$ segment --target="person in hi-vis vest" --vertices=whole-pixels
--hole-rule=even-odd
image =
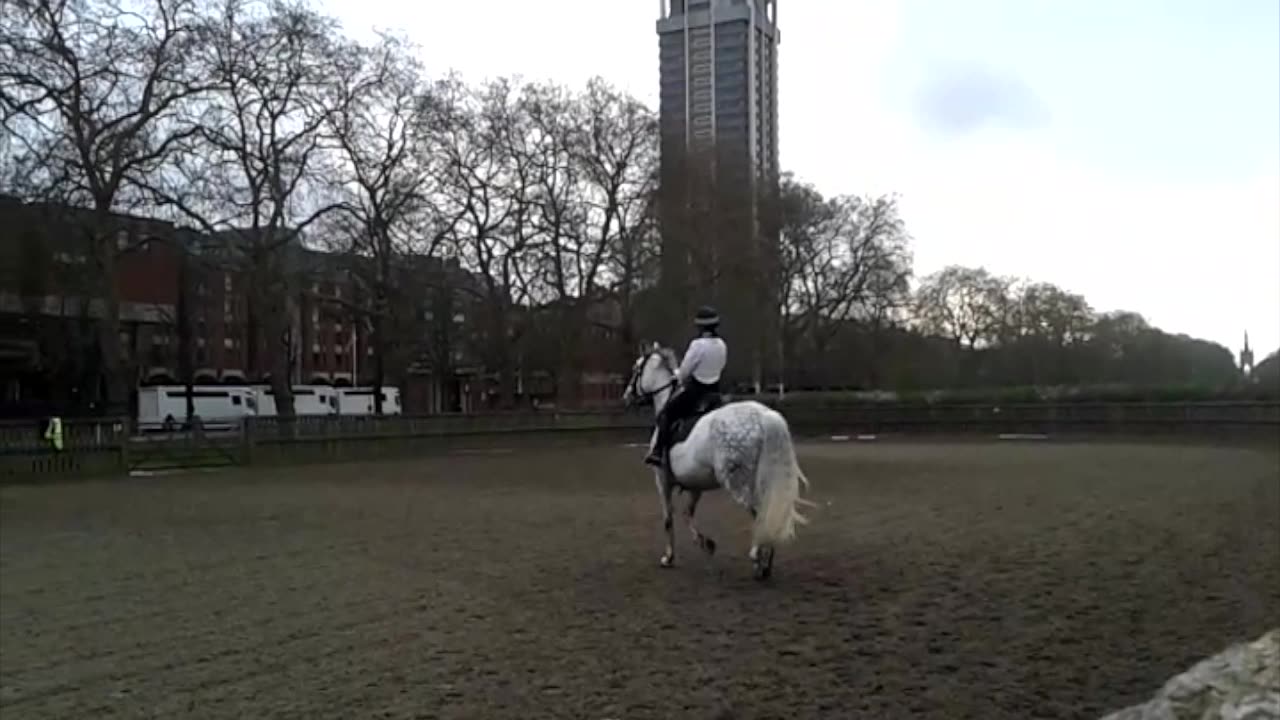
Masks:
[[[64,446],[63,429],[60,417],[55,416],[50,419],[43,438],[58,452],[62,451]]]

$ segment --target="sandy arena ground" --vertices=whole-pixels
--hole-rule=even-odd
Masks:
[[[719,542],[719,555],[702,556],[681,526],[679,568],[658,569],[661,539],[655,491],[637,450],[617,447],[444,457],[413,462],[262,470],[0,490],[0,718],[237,718],[1081,718],[1139,701],[1193,661],[1280,623],[1280,454],[1261,451],[1166,446],[969,444],[813,444],[800,451],[820,507],[796,544],[780,551],[772,584],[756,585],[746,559],[747,515],[723,494],[707,496],[700,510],[701,527]]]

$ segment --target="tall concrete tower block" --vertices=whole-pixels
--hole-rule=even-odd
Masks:
[[[731,346],[730,381],[760,385],[769,372],[776,345],[776,290],[777,225],[775,212],[779,175],[778,148],[778,49],[777,0],[662,0],[656,28],[659,39],[662,196],[660,206],[663,239],[661,292],[664,306],[663,331],[675,343],[689,333],[691,312],[698,304],[715,303],[724,319],[723,331]]]

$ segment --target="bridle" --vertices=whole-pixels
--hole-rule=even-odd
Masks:
[[[676,387],[678,383],[676,369],[672,367],[666,356],[659,349],[654,349],[644,356],[637,369],[633,371],[629,389],[633,404],[640,405],[651,403],[657,394]],[[655,389],[647,391],[640,387],[640,382],[649,361],[656,355],[671,375],[669,382]]]

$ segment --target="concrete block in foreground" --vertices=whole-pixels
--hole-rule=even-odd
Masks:
[[[1237,644],[1172,678],[1147,702],[1105,716],[1103,720],[1265,720],[1280,718],[1280,627],[1268,632],[1253,642]]]

